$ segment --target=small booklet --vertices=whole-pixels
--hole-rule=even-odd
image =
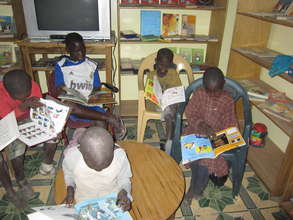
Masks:
[[[104,90],[98,91],[97,91],[93,94],[88,97],[86,97],[78,91],[76,90],[65,87],[63,88],[62,89],[66,91],[66,94],[62,95],[59,95],[58,98],[62,100],[65,100],[80,104],[88,106],[95,106],[98,104],[91,103],[91,98],[95,96],[96,97],[102,94],[108,94],[109,92]]]
[[[147,99],[160,106],[163,111],[167,106],[178,103],[185,102],[185,90],[183,86],[180,86],[167,89],[163,92],[163,91],[159,82],[156,76],[155,75],[153,80],[148,78],[146,83],[145,90],[145,96]]]
[[[46,99],[40,99],[40,101],[43,105],[42,107],[34,108],[30,108],[30,121],[23,124],[19,125],[18,129],[20,133],[19,139],[27,145],[29,146],[33,146],[55,138],[56,138],[63,129],[68,118],[70,113],[70,107],[61,104],[54,100]]]
[[[130,212],[124,212],[120,207],[116,205],[117,195],[117,193],[112,193],[105,196],[98,198],[81,202],[75,205],[75,208],[79,214],[80,219],[106,219],[125,220],[131,220],[132,218],[129,213]]]
[[[194,134],[186,135],[181,137],[182,164],[186,164],[193,161],[200,159],[207,158],[215,158],[219,155],[226,151],[243,146],[246,144],[240,132],[237,127],[231,127],[220,131],[216,133],[216,139],[212,141],[207,137],[199,136]],[[218,146],[216,143],[220,140],[225,144]]]

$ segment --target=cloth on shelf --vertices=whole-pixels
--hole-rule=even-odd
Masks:
[[[269,74],[272,78],[273,77],[282,73],[287,72],[291,76],[293,76],[293,56],[285,55],[279,55],[275,57],[272,63],[271,69],[269,70]]]

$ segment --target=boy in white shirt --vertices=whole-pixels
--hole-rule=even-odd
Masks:
[[[65,199],[66,204],[73,204],[74,198],[77,203],[82,201],[99,197],[115,192],[118,194],[117,203],[124,211],[130,210],[132,197],[131,196],[131,184],[130,179],[132,175],[129,162],[126,154],[124,150],[118,146],[114,144],[113,139],[107,130],[100,127],[92,127],[87,129],[76,129],[70,146],[66,149],[63,164],[64,177],[67,188],[67,195]],[[75,144],[77,139],[80,145]]]

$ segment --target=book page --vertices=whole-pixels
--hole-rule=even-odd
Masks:
[[[1,141],[0,146],[0,150],[4,149],[7,146],[19,137],[20,133],[19,135],[18,127],[14,111],[8,114],[2,119],[0,121],[0,139]]]
[[[36,212],[29,214],[28,217],[29,220],[74,220],[78,219],[78,215],[77,211],[73,208],[69,208],[64,205],[58,205],[54,206],[44,206],[31,208],[36,211]]]
[[[155,95],[160,104],[161,104],[161,100],[163,93],[160,83],[156,75],[155,74],[153,81],[153,92]]]
[[[88,97],[86,97],[82,94],[76,90],[65,87],[63,88],[62,89],[66,91],[66,94],[62,95],[60,95],[57,97],[63,100],[75,101],[79,101],[81,103],[85,103],[85,105],[88,101]]]
[[[161,107],[163,111],[167,106],[178,103],[185,102],[185,90],[183,86],[178,86],[180,87],[176,87],[170,88],[164,91],[163,95],[161,99]]]

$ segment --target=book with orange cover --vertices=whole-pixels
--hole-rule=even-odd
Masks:
[[[194,35],[195,33],[196,16],[192,15],[182,15],[181,33],[181,35],[185,36]]]
[[[178,35],[179,31],[178,32],[179,26],[179,14],[170,14],[164,13],[162,17],[163,21],[162,22],[162,35],[165,36],[174,35]]]

